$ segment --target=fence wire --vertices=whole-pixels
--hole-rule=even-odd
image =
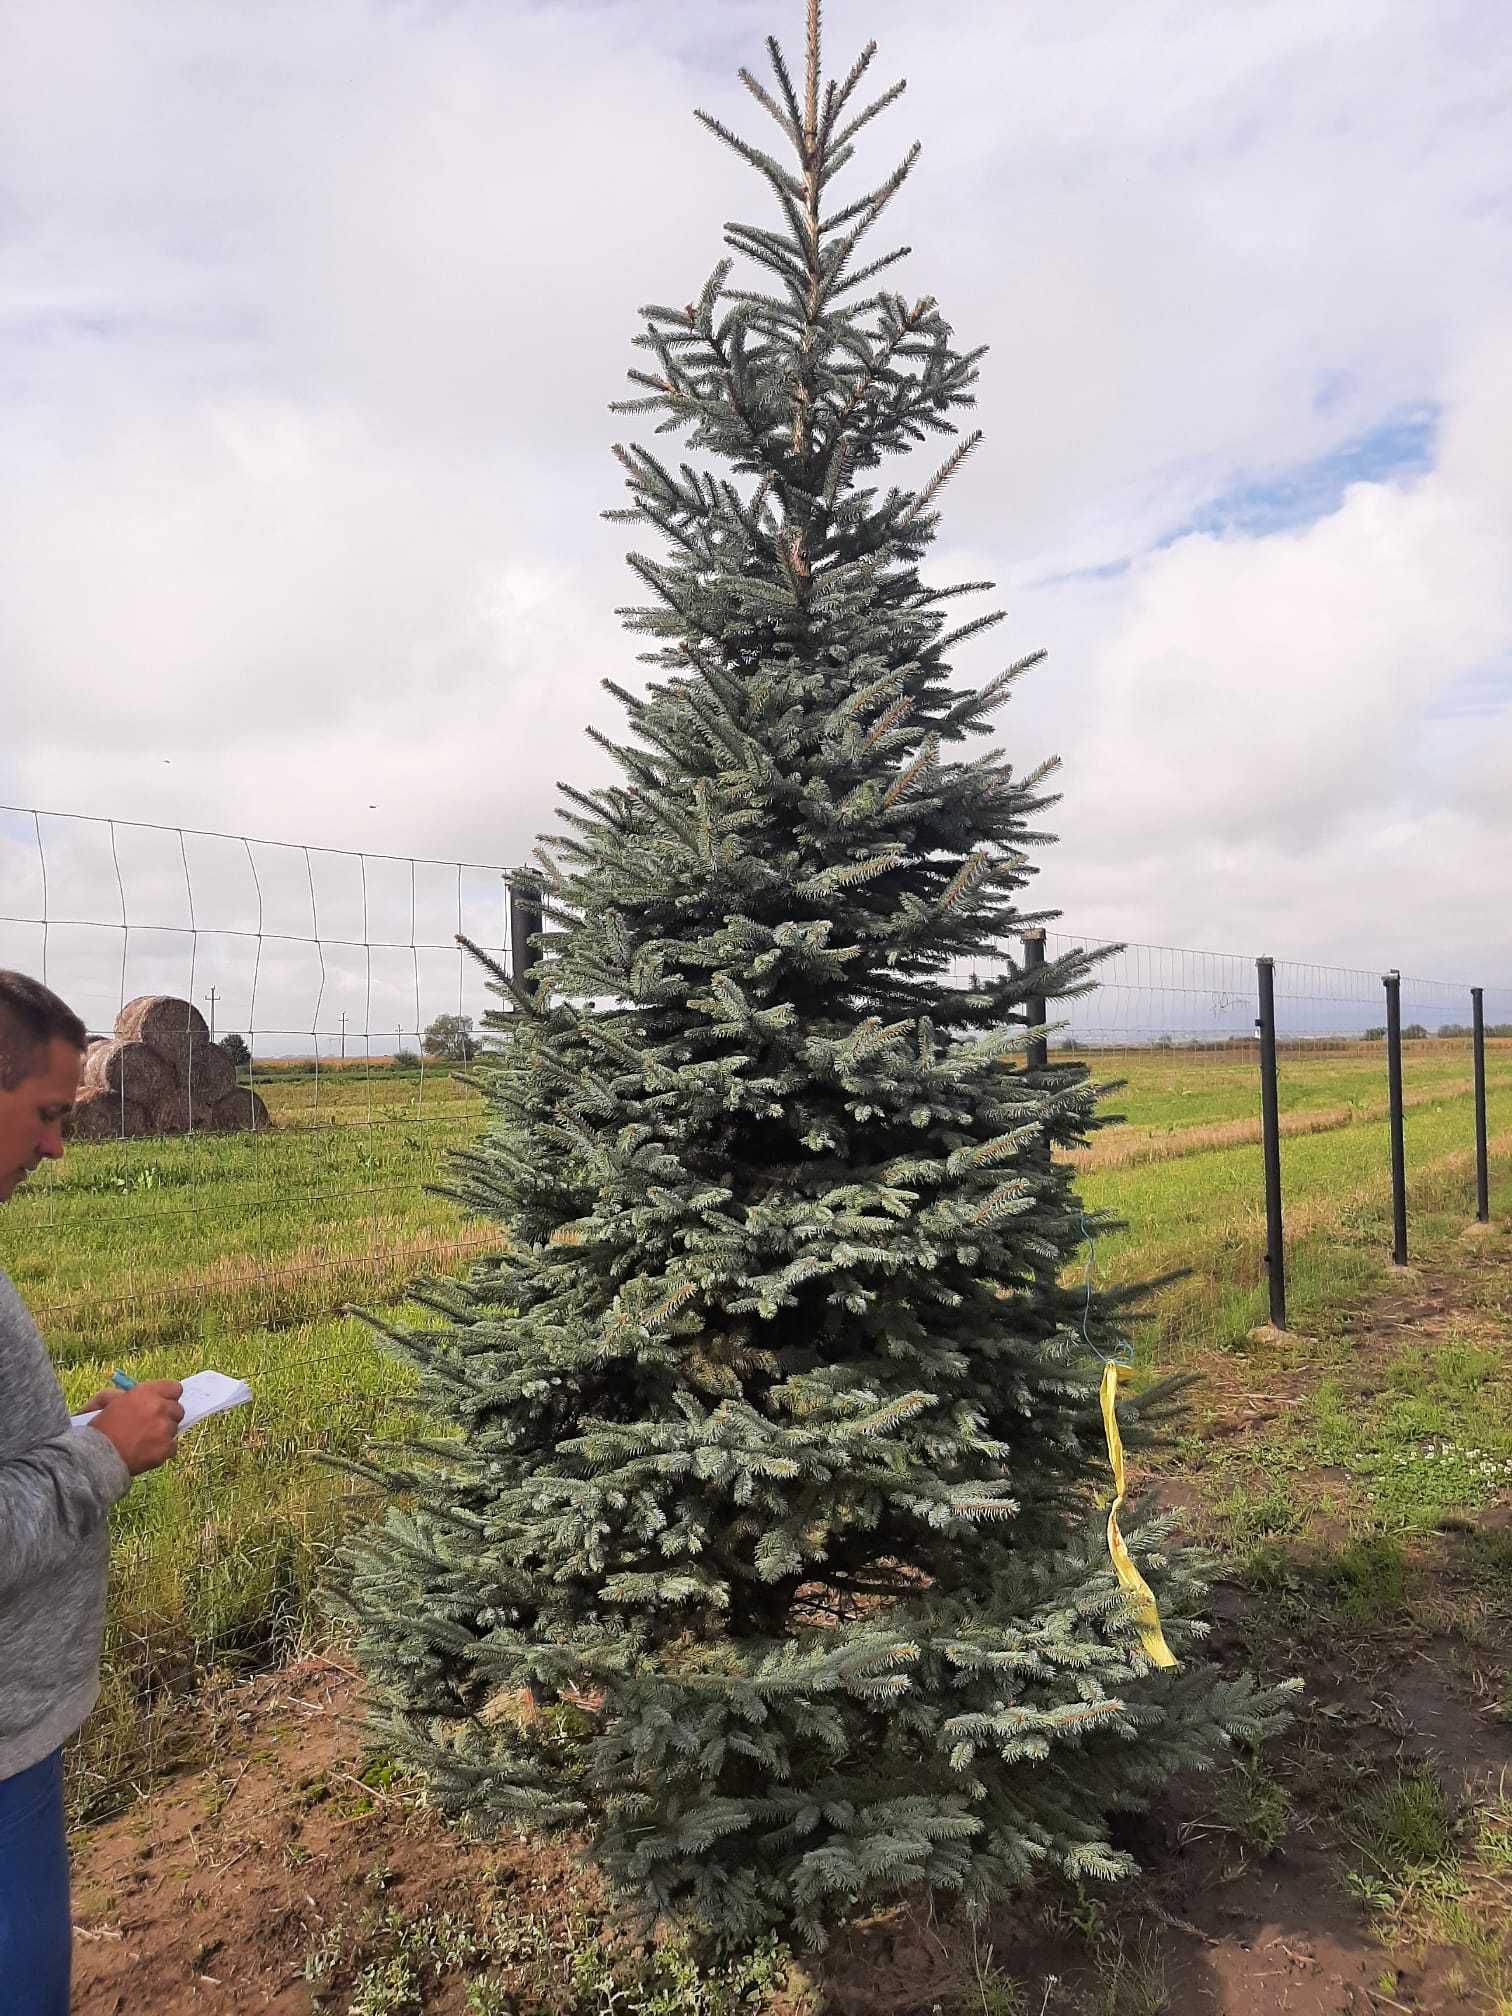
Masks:
[[[350,1454],[413,1423],[412,1382],[349,1309],[394,1307],[416,1275],[455,1271],[499,1236],[434,1193],[451,1151],[476,1137],[481,1097],[424,1047],[438,1017],[479,1017],[492,1000],[459,932],[508,966],[522,923],[505,866],[367,853],[0,807],[0,964],[41,976],[104,1038],[129,999],[157,993],[192,1002],[221,1039],[234,1031],[251,1052],[241,1080],[267,1103],[267,1127],[77,1143],[0,1217],[0,1258],[36,1316],[76,1404],[121,1368],[135,1377],[178,1376],[207,1365],[248,1379],[253,1403],[190,1434],[173,1466],[140,1481],[119,1514],[103,1703],[73,1755],[75,1810],[99,1812],[176,1761],[186,1692],[278,1657],[310,1627],[323,1566],[362,1496],[319,1457]],[[1100,941],[1057,929],[1044,937],[1050,963],[1081,947],[1098,955],[1092,991],[1048,1006],[1049,1063],[1084,1063],[1123,1124],[1103,1126],[1073,1158],[1090,1219],[1084,1266],[1111,1284],[1182,1274],[1144,1310],[1140,1349],[1164,1363],[1242,1336],[1265,1316],[1266,1260],[1254,959],[1246,955]],[[1390,1233],[1384,974],[1278,959],[1274,979],[1288,1268],[1303,1315],[1363,1286]],[[1467,1212],[1473,1193],[1469,985],[1402,977],[1403,1125],[1413,1211]],[[1487,1100],[1497,1166],[1512,1156],[1512,987],[1485,987]],[[960,983],[1025,962],[1015,943],[953,974]]]
[[[415,1275],[456,1270],[488,1236],[430,1189],[447,1176],[447,1151],[475,1136],[482,1103],[448,1058],[427,1053],[426,1032],[441,1016],[477,1020],[492,1001],[458,934],[507,962],[510,877],[501,865],[369,853],[0,806],[0,965],[39,976],[80,1012],[92,1037],[109,1038],[127,1001],[157,994],[192,1004],[217,1042],[234,1032],[250,1053],[239,1083],[266,1103],[268,1125],[72,1143],[64,1163],[40,1170],[0,1221],[0,1257],[42,1328],[75,1405],[122,1369],[138,1379],[214,1367],[248,1379],[252,1404],[187,1436],[173,1467],[140,1481],[118,1517],[103,1703],[73,1755],[75,1810],[94,1811],[172,1763],[177,1702],[210,1674],[272,1659],[306,1626],[328,1548],[354,1511],[354,1487],[317,1459],[353,1453],[408,1420],[410,1381],[346,1309],[392,1305]]]

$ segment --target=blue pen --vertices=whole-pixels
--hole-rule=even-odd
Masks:
[[[136,1382],[119,1369],[112,1372],[111,1383],[122,1391],[129,1391],[134,1389]]]

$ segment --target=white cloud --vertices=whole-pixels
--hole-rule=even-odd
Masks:
[[[1496,920],[1512,900],[1512,813],[1505,785],[1511,716],[1470,723],[1435,720],[1438,705],[1465,677],[1512,650],[1512,488],[1504,330],[1491,330],[1451,377],[1438,465],[1420,478],[1355,485],[1337,511],[1305,528],[1258,538],[1187,537],[1140,562],[1127,577],[1092,652],[1088,732],[1072,762],[1065,820],[1076,837],[1066,907],[1117,930],[1116,913],[1143,910],[1147,934],[1175,943],[1230,944],[1236,915],[1278,948],[1316,958],[1429,960],[1472,978],[1506,976]]]
[[[553,780],[600,774],[582,723],[612,718],[597,681],[634,670],[612,608],[633,596],[619,530],[598,520],[619,482],[607,452],[638,302],[688,296],[718,255],[721,219],[760,207],[760,191],[690,120],[693,102],[745,118],[731,68],[800,22],[797,5],[422,6],[31,5],[11,32],[0,90],[0,178],[9,230],[0,295],[0,419],[7,432],[0,629],[8,692],[0,797],[343,845],[515,862],[551,815]],[[1435,697],[1512,646],[1504,573],[1512,211],[1498,105],[1512,62],[1491,10],[1381,0],[1108,9],[1087,0],[922,16],[903,0],[831,0],[832,61],[877,33],[880,76],[909,73],[909,97],[876,132],[877,163],[918,132],[927,149],[896,226],[918,249],[901,284],[938,293],[965,341],[990,341],[981,410],[990,438],[951,494],[940,570],[995,574],[1007,591],[1006,649],[1052,648],[1003,723],[1026,762],[1058,747],[1070,787],[1045,888],[1091,930],[1413,963],[1435,970],[1477,956],[1506,906],[1508,720],[1433,720]],[[1418,403],[1445,412],[1433,470],[1356,487],[1335,514],[1295,533],[1154,544],[1218,489],[1280,473]],[[1064,570],[1134,554],[1122,579],[1033,586]]]

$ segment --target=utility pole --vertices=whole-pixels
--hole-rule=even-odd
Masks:
[[[217,989],[212,986],[209,991],[208,998],[210,1010],[210,1039],[213,1045],[216,1039],[216,1011]]]
[[[346,1031],[348,1016],[346,1011],[342,1011],[340,1017],[341,1032],[340,1045],[340,1056],[344,1062],[346,1055]]]

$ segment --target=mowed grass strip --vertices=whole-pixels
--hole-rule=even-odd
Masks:
[[[77,1145],[57,1168],[37,1175],[0,1222],[0,1255],[63,1367],[93,1365],[106,1356],[133,1372],[138,1354],[165,1346],[214,1342],[220,1349],[253,1331],[312,1322],[354,1300],[393,1301],[416,1272],[454,1264],[486,1234],[428,1187],[448,1180],[448,1152],[476,1138],[483,1104],[473,1088],[428,1073],[423,1101],[401,1081],[375,1089],[354,1074],[321,1085],[317,1109],[310,1084],[273,1082],[264,1090],[276,1124],[272,1131]]]
[[[1241,1346],[1248,1331],[1267,1319],[1262,1152],[1257,1144],[1219,1149],[1122,1169],[1087,1169],[1080,1185],[1087,1207],[1125,1220],[1125,1229],[1098,1239],[1092,1262],[1102,1282],[1124,1284],[1183,1272],[1154,1299],[1145,1324],[1140,1355],[1161,1366],[1189,1364],[1207,1350]],[[1294,1330],[1370,1288],[1389,1261],[1389,1129],[1384,1119],[1285,1140],[1281,1153],[1287,1247],[1288,1321]],[[1473,1213],[1473,1125],[1469,1096],[1446,1096],[1412,1107],[1403,1117],[1409,1210]],[[1512,1160],[1512,1078],[1504,1075],[1487,1088],[1492,1157],[1500,1167]]]
[[[1098,1135],[1089,1148],[1073,1151],[1067,1159],[1080,1169],[1115,1169],[1262,1142],[1263,1128],[1258,1112],[1254,1117],[1200,1123],[1180,1128],[1137,1128],[1118,1126]],[[1278,1134],[1283,1139],[1333,1131],[1365,1123],[1387,1121],[1390,1112],[1385,1092],[1377,1100],[1356,1099],[1345,1105],[1298,1105],[1278,1113]],[[1464,1102],[1472,1095],[1473,1078],[1436,1078],[1403,1096],[1404,1113],[1451,1101]],[[1511,1056],[1488,1063],[1488,1092],[1512,1084]]]
[[[1258,1118],[1258,1042],[1248,1038],[1211,1047],[1091,1050],[1082,1055],[1097,1081],[1114,1085],[1106,1104],[1122,1116],[1124,1132],[1169,1131]],[[1365,1110],[1385,1101],[1387,1074],[1384,1041],[1321,1041],[1278,1044],[1278,1105],[1282,1115],[1331,1107]],[[1421,1090],[1458,1091],[1469,1086],[1473,1066],[1470,1042],[1459,1039],[1426,1039],[1403,1042],[1403,1083],[1409,1096]],[[1487,1039],[1488,1077],[1512,1072],[1512,1039]]]

